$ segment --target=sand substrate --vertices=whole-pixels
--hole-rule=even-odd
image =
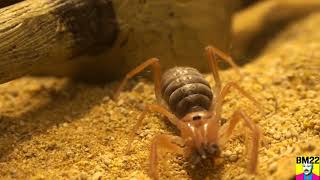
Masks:
[[[1,85],[0,90],[0,179],[147,179],[149,149],[152,138],[158,133],[177,134],[177,130],[171,124],[164,121],[161,115],[153,113],[149,114],[133,143],[133,148],[131,154],[125,155],[129,134],[135,123],[143,105],[147,103],[155,103],[152,83],[138,79],[130,81],[128,87],[121,95],[117,104],[109,98],[116,83],[94,86],[71,81],[67,79],[26,77]],[[264,179],[289,179],[294,177],[295,171],[295,156],[300,155],[319,155],[320,133],[320,33],[319,29],[320,19],[320,14],[315,14],[290,26],[276,37],[258,58],[240,69],[245,78],[239,84],[260,102],[265,109],[266,115],[261,114],[254,105],[234,91],[226,99],[224,107],[223,117],[228,120],[234,110],[241,108],[246,110],[263,131],[263,140],[260,146],[259,155],[258,175],[254,176],[246,174],[247,158],[245,144],[245,137],[251,134],[241,123],[236,129],[233,137],[227,144],[221,155],[223,161],[216,166],[206,163],[193,169],[190,164],[180,155],[173,153],[165,153],[160,160],[159,168],[161,179]],[[231,70],[220,72],[224,83],[238,78],[236,73]],[[205,77],[215,86],[211,75]]]

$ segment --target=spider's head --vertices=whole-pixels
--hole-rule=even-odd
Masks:
[[[207,111],[196,112],[190,113],[181,119],[185,125],[181,132],[183,137],[186,142],[186,146],[191,149],[192,155],[191,159],[195,163],[199,162],[202,159],[212,158],[219,155],[220,151],[218,143],[218,135],[219,125],[216,119],[213,114]]]

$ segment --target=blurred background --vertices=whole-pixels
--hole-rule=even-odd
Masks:
[[[177,65],[194,67],[205,73],[208,70],[204,54],[204,47],[211,44],[232,55],[238,64],[244,64],[249,61],[261,51],[270,38],[293,21],[319,9],[319,1],[313,0],[306,2],[300,0],[286,1],[266,0],[262,1],[246,0],[227,1],[213,0],[201,0],[197,1],[185,0],[172,1],[168,0],[150,1],[132,0],[110,1],[102,0],[96,1],[78,0],[65,2],[59,0],[51,1],[29,0],[5,0],[0,2],[1,29],[0,56],[0,82],[6,82],[27,74],[65,76],[71,77],[89,82],[97,82],[115,80],[121,78],[127,72],[148,58],[155,57],[159,58],[164,69]]]

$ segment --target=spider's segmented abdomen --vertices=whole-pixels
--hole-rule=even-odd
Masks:
[[[171,111],[175,113],[178,117],[182,117],[188,113],[201,110],[208,110],[211,104],[213,95],[209,84],[198,70],[188,67],[175,67],[166,71],[163,75],[161,81],[161,93],[163,98],[168,105]]]

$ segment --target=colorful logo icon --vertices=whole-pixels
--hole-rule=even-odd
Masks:
[[[296,180],[320,180],[320,173],[319,175],[320,167],[320,163],[319,156],[301,156],[296,158]]]

